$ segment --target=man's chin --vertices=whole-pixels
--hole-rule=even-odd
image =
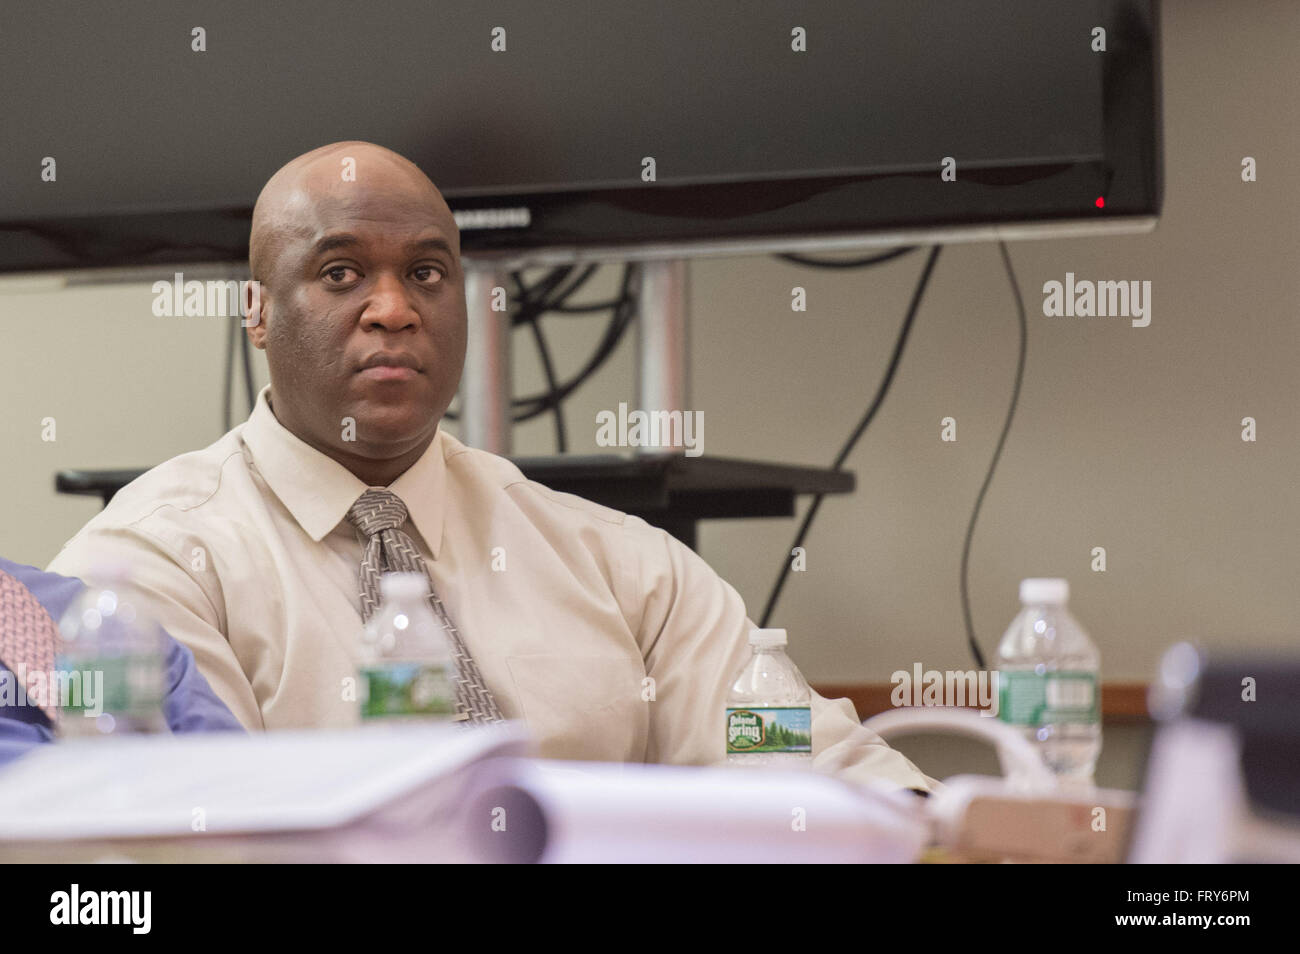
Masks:
[[[417,443],[421,439],[429,437],[437,426],[438,414],[428,407],[412,407],[409,402],[385,402],[381,400],[369,400],[356,410],[354,440],[361,447],[379,450]]]

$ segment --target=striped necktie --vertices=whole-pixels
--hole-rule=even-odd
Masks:
[[[37,691],[27,699],[32,703],[38,705],[54,724],[58,725],[59,715],[57,700],[47,695],[49,681],[52,677],[59,636],[56,624],[32,592],[17,579],[0,570],[0,660],[14,675],[17,685],[30,685]],[[28,673],[41,673],[41,678],[34,683],[29,682]]]
[[[410,537],[401,529],[408,516],[407,507],[395,493],[380,489],[367,489],[348,511],[347,518],[366,538],[359,579],[363,621],[368,621],[378,608],[380,601],[379,579],[382,572],[415,572],[423,574],[429,582],[429,603],[446,630],[457,665],[456,690],[458,712],[467,715],[470,723],[481,724],[505,721],[496,702],[487,687],[459,632],[450,619],[443,603],[437,594],[425,562]]]

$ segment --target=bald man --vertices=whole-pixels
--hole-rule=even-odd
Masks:
[[[261,294],[250,295],[247,334],[267,355],[270,379],[249,418],[208,448],[171,459],[130,484],[62,550],[49,569],[90,579],[105,562],[129,566],[141,601],[189,649],[215,692],[248,730],[351,726],[359,720],[357,653],[363,622],[374,610],[380,573],[399,569],[427,576],[430,604],[448,631],[457,660],[456,708],[472,724],[522,719],[544,757],[712,765],[724,759],[724,705],[728,681],[748,659],[751,623],[739,595],[685,545],[639,519],[529,481],[508,460],[464,445],[438,427],[464,369],[467,318],[458,229],[441,193],[412,162],[375,144],[344,141],[309,152],[276,171],[257,198],[250,237],[250,267]],[[813,768],[864,783],[881,782],[925,792],[937,784],[859,723],[851,702],[813,696]]]

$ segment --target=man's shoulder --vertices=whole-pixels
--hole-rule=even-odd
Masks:
[[[84,583],[79,579],[43,570],[34,566],[16,563],[0,557],[0,572],[12,577],[33,595],[51,617],[57,619],[84,587]]]
[[[449,476],[470,492],[504,494],[522,509],[541,517],[547,516],[589,521],[615,528],[632,529],[643,522],[638,518],[571,493],[556,491],[525,476],[516,464],[507,458],[480,449],[467,446],[445,431],[443,437],[444,454]]]
[[[131,527],[146,530],[177,515],[196,513],[218,496],[232,466],[245,468],[240,425],[205,448],[180,454],[148,470],[118,491],[104,509],[86,524],[82,532],[98,529]]]

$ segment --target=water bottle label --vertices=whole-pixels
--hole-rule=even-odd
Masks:
[[[1038,673],[1032,670],[1018,671],[1000,671],[999,676],[999,716],[1002,721],[1015,725],[1034,726],[1057,723],[1094,723],[1098,721],[1098,693],[1095,673],[1083,671],[1063,671]]]
[[[728,708],[726,712],[726,724],[727,754],[762,753],[811,753],[811,708],[805,707],[772,707]]]
[[[382,662],[359,668],[362,719],[393,717],[451,717],[457,713],[454,685],[447,666],[440,664],[432,664],[397,662]]]
[[[127,717],[147,717],[161,709],[165,692],[162,660],[156,655],[145,653],[99,656],[57,657],[55,667],[59,675],[60,685],[51,689],[51,703],[57,703],[67,715],[105,712]]]

